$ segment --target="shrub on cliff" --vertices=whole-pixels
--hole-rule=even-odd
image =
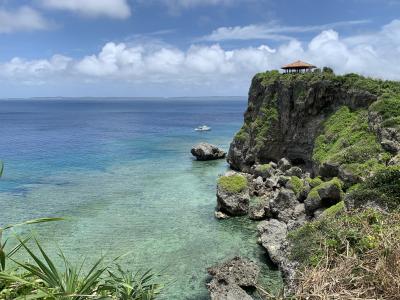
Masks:
[[[384,162],[381,162],[381,155],[385,152],[378,142],[375,134],[370,131],[368,124],[368,115],[366,110],[360,110],[352,112],[348,107],[343,107],[332,115],[324,122],[323,131],[321,135],[316,138],[313,154],[313,160],[319,165],[327,162],[340,164],[346,169],[356,175],[365,178],[369,176],[374,171],[385,166]]]
[[[397,94],[386,94],[380,98],[378,101],[372,104],[370,108],[371,110],[376,111],[382,116],[383,120],[383,124],[381,124],[385,127],[395,127],[400,128],[400,94],[396,95]]]
[[[352,208],[362,207],[367,204],[380,206],[385,209],[392,210],[396,209],[400,207],[400,166],[390,166],[379,171],[373,176],[369,178],[346,196],[346,203]]]

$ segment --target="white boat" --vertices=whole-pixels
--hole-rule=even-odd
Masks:
[[[211,129],[211,127],[205,125],[201,125],[203,126],[200,126],[194,129],[196,131],[210,131]]]

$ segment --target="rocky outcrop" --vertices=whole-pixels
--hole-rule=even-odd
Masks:
[[[307,214],[312,216],[315,211],[322,208],[327,208],[342,201],[343,199],[342,183],[336,178],[329,181],[325,182],[314,188],[310,192],[304,202],[305,206],[305,210]]]
[[[371,109],[370,108],[368,116],[369,120],[369,125],[373,131],[375,131],[380,142],[383,148],[387,151],[395,155],[400,152],[400,132],[399,128],[387,127],[383,126],[383,119],[381,115],[377,112]]]
[[[213,278],[208,285],[211,297],[211,299],[220,300],[239,300],[254,299],[250,296],[249,296],[243,288],[254,287],[257,285],[257,281],[260,273],[260,269],[255,262],[239,257],[234,257],[234,258],[219,265],[207,269],[208,272]]]
[[[196,157],[197,160],[202,161],[213,160],[225,158],[226,154],[224,151],[220,150],[217,146],[203,142],[196,145],[192,147],[191,151],[192,155]]]
[[[253,79],[249,93],[248,107],[244,117],[244,125],[232,142],[229,150],[227,159],[232,168],[237,170],[248,171],[250,167],[256,163],[263,164],[270,161],[277,161],[282,157],[287,157],[293,164],[303,165],[310,170],[313,166],[312,157],[314,141],[320,130],[322,122],[332,113],[336,111],[339,107],[345,105],[352,109],[366,108],[378,97],[369,92],[347,87],[338,80],[321,77],[314,80],[306,80],[302,79],[288,80],[283,76],[276,76],[273,72],[256,75]]]
[[[249,209],[250,197],[249,190],[247,184],[243,188],[238,190],[234,189],[230,189],[223,185],[224,180],[221,181],[221,177],[217,185],[217,210],[230,215],[231,216],[237,216],[246,215]],[[246,180],[244,176],[237,174],[228,174],[224,176],[227,181],[232,180],[235,182],[231,183],[236,187],[236,183],[235,180],[241,177]]]
[[[289,245],[287,239],[288,232],[288,228],[286,224],[275,219],[270,220],[261,222],[257,227],[260,237],[261,244],[266,250],[271,260],[279,267],[282,272],[288,289],[287,291],[293,290],[294,282],[293,283],[297,263],[289,260]]]

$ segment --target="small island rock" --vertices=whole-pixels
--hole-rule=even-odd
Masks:
[[[226,154],[224,151],[220,150],[217,146],[207,143],[200,143],[194,146],[193,146],[191,150],[191,154],[196,157],[197,160],[202,161],[212,160],[225,158]]]

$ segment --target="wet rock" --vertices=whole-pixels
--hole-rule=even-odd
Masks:
[[[220,211],[216,211],[214,212],[215,218],[220,219],[226,219],[230,218],[230,216]]]
[[[211,144],[205,143],[200,143],[192,147],[191,151],[192,155],[196,157],[197,160],[202,161],[212,160],[225,158],[226,154],[225,152],[221,150],[216,146]]]
[[[260,273],[260,269],[255,262],[252,261],[245,258],[235,257],[234,258],[216,266],[207,269],[208,272],[213,278],[208,287],[212,299],[219,300],[232,300],[253,299],[245,291],[242,287],[254,287],[257,283],[258,278]]]

